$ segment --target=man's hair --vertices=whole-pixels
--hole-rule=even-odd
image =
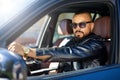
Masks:
[[[92,17],[90,12],[78,12],[76,13],[75,13],[73,17],[76,15],[85,13],[88,14],[92,21]]]

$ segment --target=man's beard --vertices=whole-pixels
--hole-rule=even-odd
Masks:
[[[80,31],[81,30],[76,30],[75,32],[75,36],[79,38],[85,37],[84,36],[84,32]],[[80,34],[76,35],[76,33],[82,33],[83,36],[79,35]]]

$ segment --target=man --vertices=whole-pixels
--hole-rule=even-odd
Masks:
[[[102,39],[101,37],[96,35],[92,33],[92,31],[94,27],[94,22],[93,24],[92,19],[90,13],[85,12],[77,14],[74,15],[72,20],[72,24],[69,25],[73,28],[73,30],[75,37],[72,38],[65,46],[66,47],[57,48],[53,48],[33,49],[27,48],[17,43],[12,43],[9,47],[8,49],[12,51],[16,52],[21,55],[25,57],[27,56],[30,57],[39,59],[44,60],[53,61],[51,60],[58,61],[74,61],[79,60],[82,66],[80,67],[83,68],[93,67],[95,66],[104,65],[107,59],[106,55],[107,55],[106,47],[102,41]]]

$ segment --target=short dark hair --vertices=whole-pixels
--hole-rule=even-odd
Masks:
[[[79,14],[88,13],[89,14],[91,19],[92,19],[91,13],[89,12],[84,12],[86,11],[82,12],[76,12],[74,15],[74,16]]]

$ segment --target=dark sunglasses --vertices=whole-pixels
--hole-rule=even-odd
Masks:
[[[85,28],[87,23],[92,23],[92,21],[87,21],[89,22],[84,22],[76,23],[72,23],[69,25],[73,28],[77,28],[78,25],[80,28]]]

